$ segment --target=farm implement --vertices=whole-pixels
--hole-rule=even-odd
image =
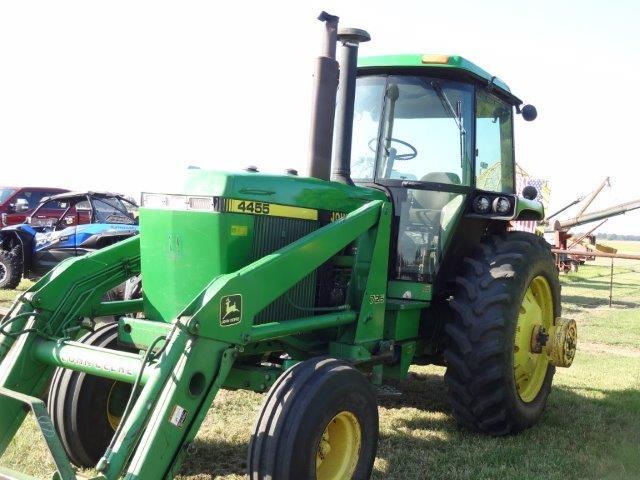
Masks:
[[[546,234],[553,235],[554,251],[558,270],[565,273],[578,271],[580,265],[599,256],[605,256],[609,258],[622,258],[625,256],[617,256],[617,250],[597,243],[595,232],[610,218],[621,215],[634,210],[640,209],[640,199],[626,202],[593,212],[587,212],[587,210],[606,185],[610,187],[610,181],[608,177],[587,197],[581,197],[571,202],[540,223],[546,227]],[[559,214],[578,204],[582,204],[574,217],[560,220],[556,218]],[[571,228],[599,222],[585,233],[572,233]]]
[[[463,428],[494,435],[512,434],[534,425],[542,415],[556,366],[569,367],[575,352],[576,324],[561,317],[558,275],[547,243],[533,234],[507,231],[510,220],[542,220],[543,208],[530,188],[525,199],[514,195],[513,121],[516,113],[533,120],[536,110],[517,99],[503,82],[459,56],[405,55],[357,59],[358,45],[370,38],[362,29],[338,29],[338,18],[324,13],[323,53],[316,65],[308,176],[260,174],[253,168],[239,174],[194,170],[177,193],[145,193],[139,215],[140,235],[79,258],[65,260],[19,297],[0,325],[0,454],[8,447],[30,408],[56,463],[56,479],[77,479],[76,467],[96,469],[98,479],[173,479],[186,455],[194,455],[193,441],[220,388],[267,392],[248,446],[247,468],[250,479],[365,479],[371,475],[378,437],[377,391],[390,379],[405,379],[412,364],[445,364],[452,413]],[[145,286],[142,300],[103,301],[104,293],[140,273]],[[119,321],[98,326],[94,317],[117,316]],[[29,476],[4,469],[0,477],[24,479]],[[341,64],[334,58],[340,44]]]

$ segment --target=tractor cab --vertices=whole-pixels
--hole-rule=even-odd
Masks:
[[[366,58],[360,59],[354,106],[351,158],[351,177],[356,184],[385,190],[392,199],[394,207],[394,236],[392,243],[390,280],[433,283],[448,248],[465,213],[486,218],[509,217],[515,214],[515,179],[513,133],[513,110],[522,102],[511,94],[506,85],[463,58],[438,55],[406,55],[402,56]]]

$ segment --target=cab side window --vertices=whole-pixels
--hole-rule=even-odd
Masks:
[[[96,222],[101,223],[126,224],[130,225],[136,222],[126,214],[128,214],[127,209],[123,206],[119,200],[115,199],[103,198],[105,199],[93,200],[93,204],[96,216]]]
[[[476,179],[476,187],[483,190],[507,193],[514,193],[514,163],[512,107],[491,94],[479,89],[476,94],[476,159],[475,163]]]
[[[40,202],[44,198],[52,194],[52,192],[42,191],[37,191],[23,190],[18,196],[18,198],[22,198],[26,200],[29,210],[35,208]]]

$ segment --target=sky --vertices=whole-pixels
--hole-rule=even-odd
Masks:
[[[632,1],[572,1],[460,0],[456,2],[394,1],[307,1],[301,2],[103,1],[64,1],[0,2],[0,184],[61,186],[73,189],[103,189],[128,193],[172,190],[189,164],[206,168],[232,170],[255,164],[261,171],[282,172],[287,166],[303,171],[306,163],[313,58],[319,53],[322,29],[316,17],[322,9],[341,17],[341,25],[367,29],[373,40],[361,46],[361,55],[396,53],[435,53],[460,54],[505,81],[516,95],[538,108],[538,119],[530,124],[516,117],[516,159],[527,172],[551,182],[551,211],[592,190],[608,175],[612,182],[594,205],[594,209],[640,197],[637,119],[640,103],[637,84],[640,62],[640,3]],[[601,231],[623,234],[640,234],[640,210],[609,221]]]

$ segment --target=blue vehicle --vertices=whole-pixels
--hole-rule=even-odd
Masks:
[[[9,226],[0,230],[0,289],[15,289],[22,278],[35,279],[39,278],[65,259],[83,255],[113,244],[138,233],[137,205],[123,196],[111,193],[89,192],[77,192],[60,194],[44,198],[24,224]]]

